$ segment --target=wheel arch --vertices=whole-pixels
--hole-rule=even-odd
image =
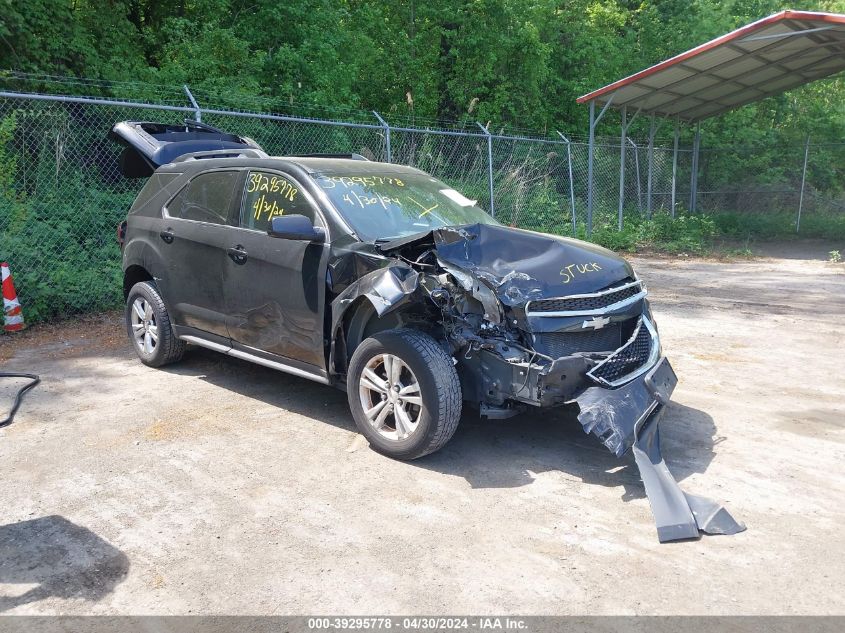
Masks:
[[[363,341],[379,332],[401,328],[418,330],[428,334],[437,339],[441,338],[441,333],[430,324],[424,326],[418,317],[419,307],[416,303],[410,302],[395,306],[380,315],[370,296],[361,295],[347,306],[333,334],[333,368],[336,373],[344,373],[355,350]]]
[[[129,266],[124,270],[123,281],[123,292],[124,300],[128,298],[129,293],[134,285],[140,282],[149,281],[153,281],[153,277],[142,265],[134,264]]]
[[[334,351],[333,358],[333,365],[335,373],[344,373],[355,350],[365,338],[373,333],[393,328],[400,322],[397,313],[399,309],[392,309],[379,316],[371,298],[364,295],[360,295],[346,306],[340,320],[336,325],[332,338]]]

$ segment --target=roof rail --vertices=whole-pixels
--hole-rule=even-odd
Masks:
[[[355,153],[313,153],[311,154],[301,154],[291,155],[292,158],[327,158],[346,159],[364,161],[369,161],[371,160],[362,155]]]
[[[236,158],[240,157],[251,158],[267,158],[270,156],[261,150],[253,148],[246,148],[242,149],[226,149],[192,152],[181,155],[170,162],[177,163],[200,159],[215,158]]]

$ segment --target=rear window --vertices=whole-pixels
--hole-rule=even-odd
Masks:
[[[136,212],[148,203],[153,197],[173,183],[181,174],[177,173],[154,173],[148,180],[137,196],[130,210],[130,213]]]
[[[239,177],[239,172],[233,171],[216,171],[202,174],[194,178],[167,206],[167,212],[172,217],[217,224],[227,224],[235,194],[235,186]]]

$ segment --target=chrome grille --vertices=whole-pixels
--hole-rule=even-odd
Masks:
[[[655,360],[657,349],[656,334],[646,319],[642,317],[636,330],[626,344],[618,349],[606,359],[588,372],[588,376],[604,384],[613,385],[617,384],[650,365],[652,360]]]
[[[549,316],[553,313],[561,316],[586,314],[604,311],[611,307],[620,307],[646,295],[641,281],[634,281],[626,284],[594,293],[531,301],[526,306],[526,313],[530,315]]]

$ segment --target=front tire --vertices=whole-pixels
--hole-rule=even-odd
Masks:
[[[178,339],[173,331],[169,316],[163,301],[154,283],[150,281],[136,283],[128,294],[125,310],[125,321],[128,335],[142,363],[152,367],[158,367],[181,360],[187,343]]]
[[[418,458],[441,449],[455,433],[461,413],[462,397],[458,376],[451,358],[432,337],[416,330],[398,329],[380,332],[365,340],[357,347],[350,362],[347,374],[347,391],[350,408],[358,428],[376,451],[397,459],[409,460]]]

